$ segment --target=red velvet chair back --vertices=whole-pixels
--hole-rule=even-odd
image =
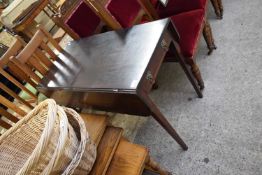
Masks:
[[[166,7],[156,0],[150,0],[153,5],[156,9],[161,19],[162,18],[169,17],[180,13],[189,11],[199,9],[205,9],[207,4],[207,0],[169,0],[169,1]]]
[[[79,37],[87,37],[93,34],[95,34],[94,33],[98,27],[101,21],[99,17],[93,12],[85,2],[81,2],[79,5],[72,13],[65,22],[73,31],[79,35]]]
[[[139,12],[142,8],[137,0],[110,0],[107,5],[106,8],[122,26],[123,27],[130,27],[134,24],[132,22],[134,21],[137,16]]]

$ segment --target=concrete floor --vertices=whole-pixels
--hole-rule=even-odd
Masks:
[[[262,12],[261,8],[262,4],[262,0],[223,0],[225,12],[223,21],[216,20],[211,7],[208,18],[212,26],[218,49],[210,56],[206,56],[207,51],[205,43],[202,38],[199,52],[197,57],[197,61],[201,69],[206,86],[203,99],[197,98],[195,93],[178,64],[174,63],[168,63],[163,65],[158,78],[160,87],[158,90],[152,92],[152,97],[159,106],[161,110],[187,143],[189,147],[188,151],[184,152],[170,136],[151,118],[146,122],[138,132],[134,142],[150,147],[151,155],[159,162],[175,174],[182,175],[262,175],[262,169],[262,62]]]

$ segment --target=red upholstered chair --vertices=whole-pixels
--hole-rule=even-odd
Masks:
[[[86,0],[86,1],[93,9],[101,18],[104,22],[108,24],[111,28],[116,29],[130,27],[136,24],[143,23],[141,22],[148,21],[152,21],[153,19],[152,15],[149,12],[145,6],[144,8],[144,4],[139,1],[141,0],[100,0],[94,1]],[[118,25],[109,24],[113,22],[113,20],[115,24],[118,23]]]
[[[192,72],[198,82],[201,89],[205,88],[204,87],[204,83],[202,79],[200,71],[197,65],[195,60],[195,56],[197,51],[199,41],[202,33],[203,33],[205,39],[209,50],[208,54],[212,53],[213,49],[216,49],[213,38],[211,28],[206,18],[206,13],[205,9],[200,7],[207,4],[203,3],[207,1],[203,0],[194,0],[193,4],[201,8],[192,9],[190,11],[182,12],[184,7],[179,7],[176,11],[172,11],[178,14],[172,15],[170,10],[165,11],[161,8],[154,6],[159,3],[155,1],[152,6],[151,0],[143,0],[144,5],[145,5],[155,18],[161,18],[170,17],[164,15],[169,15],[176,27],[180,36],[179,44],[180,46],[182,55],[184,56],[186,61],[191,67]],[[181,3],[189,0],[174,0]],[[171,55],[167,53],[167,59]],[[195,2],[198,1],[199,3]]]
[[[80,0],[76,1],[65,1],[65,5],[64,3],[60,8],[60,13],[52,17],[53,21],[74,39],[78,39],[80,38],[89,36],[94,34],[95,33],[100,33],[102,29],[104,24],[103,23],[97,15],[84,1]]]
[[[165,17],[170,16],[184,12],[193,10],[198,9],[207,9],[207,6],[208,0],[169,0],[167,5],[165,6],[164,6],[157,0],[150,0],[160,17]],[[210,0],[214,8],[216,14],[218,18],[222,19],[223,14],[223,10],[222,1],[220,0]]]

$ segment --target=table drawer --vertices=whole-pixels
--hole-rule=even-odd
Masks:
[[[146,71],[142,82],[143,84],[143,89],[149,92],[151,89],[156,80],[158,73],[162,64],[166,54],[169,49],[170,44],[172,40],[171,36],[168,30],[163,34],[163,35],[159,41],[159,43],[155,50],[151,60],[148,66]]]

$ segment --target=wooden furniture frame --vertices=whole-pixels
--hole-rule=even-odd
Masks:
[[[114,30],[123,28],[119,22],[115,19],[105,7],[109,0],[85,0],[90,7],[91,8],[96,12],[105,23]],[[132,23],[132,25],[138,24],[141,22],[142,18],[142,17],[146,15],[148,17],[149,21],[151,21],[153,20],[153,16],[151,14],[140,0],[137,0],[137,2],[141,5],[141,9],[137,16]]]

